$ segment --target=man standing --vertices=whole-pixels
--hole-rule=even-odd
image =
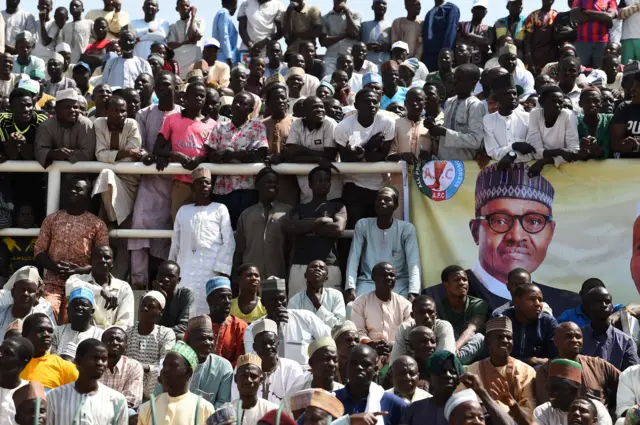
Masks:
[[[394,292],[410,299],[418,295],[420,291],[420,262],[415,227],[407,221],[397,220],[393,218],[394,213],[398,207],[398,193],[396,189],[391,187],[385,187],[378,191],[375,201],[376,218],[363,218],[356,223],[347,266],[347,279],[345,290],[354,292],[354,297],[373,291],[372,270],[382,260],[390,262],[395,268],[397,275],[397,285]]]
[[[172,176],[166,175],[142,175],[133,210],[131,229],[163,229],[168,230],[172,229],[171,212],[171,199],[166,194],[171,193],[172,183]],[[181,107],[175,104],[175,76],[171,72],[162,70],[155,78],[154,90],[159,102],[139,111],[136,117],[143,149],[149,153],[153,152],[165,116],[180,112]],[[131,281],[134,286],[138,285],[148,287],[149,279],[149,262],[152,257],[157,260],[167,258],[170,248],[170,240],[163,238],[157,239],[128,239],[128,249],[131,253]],[[186,321],[182,324],[186,327]]]
[[[260,357],[261,361],[263,376],[262,384],[258,392],[258,396],[273,403],[279,404],[290,390],[302,384],[304,376],[301,366],[295,361],[278,355],[279,352],[278,347],[280,343],[278,333],[278,325],[273,321],[269,319],[264,319],[251,330],[254,340],[253,347],[256,354]],[[236,398],[239,396],[237,387],[233,387],[232,398]]]
[[[219,276],[209,280],[206,284],[206,299],[209,309],[209,316],[211,317],[215,343],[213,350],[214,353],[226,359],[235,366],[237,360],[245,351],[245,346],[243,343],[246,338],[247,323],[242,320],[230,314],[232,294],[230,280],[224,276]]]
[[[20,374],[20,378],[29,381],[38,381],[48,390],[76,381],[78,377],[78,370],[74,364],[63,359],[59,356],[49,352],[51,346],[53,330],[53,323],[44,313],[34,313],[26,318],[23,324],[22,332],[22,336],[29,340],[33,346],[33,357]]]
[[[407,299],[392,291],[396,284],[396,270],[390,263],[380,262],[373,267],[371,276],[376,288],[372,291],[358,296],[352,305],[352,320],[356,326],[361,337],[370,339],[378,352],[379,356],[388,356],[391,352],[391,347],[395,340],[396,331],[401,324],[411,317],[411,304]]]
[[[376,65],[380,66],[391,58],[390,51],[392,42],[391,39],[391,23],[384,19],[387,9],[387,0],[374,0],[372,8],[374,12],[374,20],[362,22],[360,30],[360,40],[366,44],[368,52],[367,59]]]
[[[524,25],[525,37],[524,43],[525,53],[525,63],[533,74],[538,74],[546,64],[556,60],[558,51],[557,43],[554,38],[553,24],[557,16],[558,12],[552,9],[554,0],[542,0],[542,8],[531,13],[527,18]]]
[[[122,0],[103,0],[104,6],[102,9],[93,9],[87,12],[86,19],[89,20],[94,21],[99,18],[104,18],[109,24],[109,33],[108,35],[109,39],[117,39],[120,34],[122,28],[128,25],[130,20],[127,12],[121,11],[122,7]]]
[[[184,342],[178,341],[174,347],[164,358],[159,378],[163,388],[164,392],[157,397],[154,402],[147,402],[142,405],[139,412],[138,425],[184,425],[203,424],[214,412],[214,406],[202,397],[189,391],[190,382],[198,365],[198,354]]]
[[[67,208],[50,215],[44,220],[34,249],[37,264],[48,272],[44,278],[46,298],[51,304],[56,316],[66,310],[65,289],[65,280],[73,274],[91,272],[91,265],[92,251],[95,246],[105,245],[109,243],[106,224],[88,211],[90,184],[86,179],[77,178],[69,184]],[[70,150],[64,148],[60,150]]]
[[[66,360],[73,361],[75,357],[77,347],[79,343],[89,338],[100,339],[104,330],[93,325],[93,314],[95,310],[95,302],[93,292],[85,288],[75,288],[69,295],[69,303],[67,309],[67,315],[69,323],[56,327],[53,334],[51,352],[60,356]]]
[[[125,396],[127,403],[128,409],[137,411],[141,403],[143,394],[143,377],[144,373],[142,364],[136,360],[128,357],[124,355],[127,347],[127,339],[125,331],[119,327],[115,326],[106,330],[102,335],[101,341],[105,344],[108,353],[106,366],[100,382]]]
[[[337,263],[337,238],[342,235],[346,224],[346,209],[340,200],[326,200],[330,189],[332,172],[330,168],[324,168],[319,166],[309,171],[308,182],[313,194],[311,202],[306,204],[300,204],[290,211],[283,227],[287,233],[295,235],[293,254],[291,261],[292,265],[289,273],[288,290],[290,297],[306,289],[304,276],[308,264],[315,259],[321,259],[328,267],[329,278],[325,285],[332,288],[341,289],[342,276]]]
[[[55,97],[58,91],[70,88],[75,88],[76,84],[74,80],[63,76],[62,70],[64,63],[64,58],[59,53],[55,53],[48,61],[47,66],[47,71],[50,78],[44,82],[43,86],[44,88],[44,92]]]
[[[94,247],[91,253],[90,266],[86,273],[73,274],[66,281],[66,293],[68,297],[75,288],[85,288],[93,292],[94,297],[98,300],[93,318],[98,326],[104,329],[114,326],[119,326],[126,330],[134,325],[134,296],[130,285],[125,281],[115,278],[111,273],[113,266],[113,252],[109,245],[99,245]]]
[[[202,59],[205,61],[209,68],[206,77],[206,86],[217,89],[228,87],[230,79],[230,68],[228,62],[219,60],[220,42],[214,38],[212,39],[206,39],[203,43]]]
[[[609,40],[609,32],[613,25],[613,20],[617,18],[618,13],[616,0],[600,0],[594,1],[574,0],[572,6],[573,8],[571,18],[577,22],[577,38],[575,45],[577,54],[583,66],[590,67],[598,69],[602,67],[602,60],[605,55],[605,48]]]
[[[322,18],[320,10],[317,6],[312,6],[306,3],[305,0],[295,0],[290,2],[283,19],[283,35],[287,43],[287,50],[286,54],[297,53],[301,44],[305,42],[311,42],[315,44],[317,38],[321,36],[322,32]]]
[[[264,56],[267,44],[271,40],[279,40],[282,36],[282,20],[286,10],[280,0],[249,0],[242,3],[238,11],[239,34],[240,34],[242,41],[241,49],[248,50],[252,56]]]
[[[586,294],[584,307],[592,322],[582,329],[584,338],[583,353],[588,356],[599,357],[609,362],[621,371],[629,367],[640,363],[638,356],[636,344],[631,337],[613,326],[610,321],[610,317],[613,311],[612,297],[607,289],[603,287],[595,287]]]
[[[228,210],[224,205],[211,201],[212,182],[210,171],[202,166],[192,172],[194,199],[195,203],[182,206],[178,212],[174,225],[174,231],[169,255],[169,259],[178,263],[183,271],[183,285],[193,290],[196,295],[196,314],[201,314],[207,311],[206,302],[202,296],[202,284],[215,276],[231,274],[231,270],[235,243]],[[204,229],[210,237],[193,237],[197,234],[201,235]]]
[[[21,373],[34,356],[34,347],[28,339],[21,337],[14,337],[3,341],[0,346],[0,407],[4,416],[3,420],[8,424],[15,424],[14,416],[16,415],[16,408],[13,396],[16,390],[28,384],[28,382],[20,378]]]
[[[262,293],[261,301],[267,310],[267,316],[252,323],[247,329],[244,335],[244,347],[247,353],[255,352],[254,346],[253,329],[266,319],[270,319],[278,324],[278,333],[280,342],[278,350],[279,356],[296,361],[305,366],[308,362],[308,346],[316,340],[330,336],[331,332],[329,327],[322,322],[316,315],[309,311],[303,310],[286,310],[287,297],[285,280],[276,278],[271,278],[261,283]]]
[[[174,60],[179,64],[180,74],[180,78],[185,78],[190,64],[201,58],[201,47],[197,44],[204,34],[205,24],[203,19],[196,16],[197,12],[197,8],[191,5],[189,0],[177,0],[176,11],[180,14],[180,19],[171,25],[167,39],[168,47],[174,51]]]
[[[69,7],[69,12],[72,17],[72,22],[66,22],[58,35],[57,43],[67,43],[71,49],[71,62],[75,64],[79,61],[91,39],[94,24],[93,20],[87,18],[83,19],[82,16],[84,9],[82,0],[71,0]]]
[[[572,360],[582,365],[582,384],[579,395],[594,397],[606,405],[611,406],[620,406],[620,397],[616,396],[621,372],[609,362],[601,358],[582,354],[583,342],[583,335],[581,330],[575,323],[567,322],[557,325],[553,341],[558,349],[558,358]],[[551,362],[547,362],[536,370],[535,389],[535,400],[539,404],[549,401],[548,385]]]
[[[457,41],[459,43],[465,43],[469,45],[471,54],[471,63],[483,68],[489,57],[489,51],[494,42],[495,34],[490,26],[482,23],[482,21],[486,15],[489,4],[489,0],[474,0],[471,7],[472,18],[471,21],[459,23]]]
[[[33,15],[24,10],[19,8],[21,0],[7,0],[6,5],[6,9],[1,12],[4,23],[4,51],[11,54],[18,54],[16,46],[18,34],[24,31],[34,34],[37,32],[37,28],[35,19]]]
[[[73,163],[80,161],[92,161],[95,157],[95,135],[92,123],[90,119],[81,115],[79,111],[78,100],[81,96],[74,88],[58,91],[56,98],[56,113],[54,117],[41,124],[38,129],[34,146],[34,155],[36,160],[45,168],[49,166],[53,160],[66,161]],[[63,190],[66,185],[63,181]],[[71,200],[62,198],[67,202]]]
[[[326,264],[320,260],[314,260],[308,265],[304,276],[307,284],[306,291],[298,293],[291,297],[288,304],[288,309],[292,309],[307,310],[313,312],[331,328],[344,322],[346,315],[345,306],[341,290],[330,288],[325,288],[324,285],[328,278],[328,272]]]
[[[350,415],[361,412],[372,413],[380,411],[389,412],[383,417],[384,425],[390,425],[404,423],[401,419],[407,405],[405,401],[396,395],[385,391],[382,387],[373,382],[377,372],[378,355],[375,350],[367,345],[359,344],[351,350],[348,368],[348,382],[345,387],[336,391],[335,396],[344,406],[345,414]]]
[[[237,60],[238,32],[232,18],[236,11],[237,7],[237,0],[222,0],[222,6],[216,14],[213,21],[212,36],[217,41],[222,41],[220,48],[217,54],[217,60],[227,64],[230,68]]]
[[[169,23],[163,19],[156,19],[156,15],[160,10],[158,0],[145,0],[142,7],[144,14],[144,18],[131,21],[129,27],[134,33],[137,39],[134,51],[134,55],[143,58],[147,58],[151,52],[151,45],[158,42],[165,42],[170,30]]]
[[[256,175],[255,184],[259,194],[259,202],[243,211],[239,218],[235,237],[236,247],[234,255],[234,264],[237,269],[241,264],[250,263],[257,265],[261,276],[282,276],[286,275],[289,252],[289,244],[283,228],[285,217],[292,207],[276,200],[279,192],[278,175],[270,168],[264,168]],[[264,235],[264,237],[256,238],[256,234]]]
[[[357,12],[353,12],[346,6],[346,0],[334,0],[332,10],[322,17],[323,25],[323,33],[320,37],[320,45],[327,48],[324,58],[326,68],[325,75],[331,75],[336,68],[337,59],[340,54],[349,54],[352,46],[357,40],[359,36],[361,15]]]
[[[134,49],[136,41],[135,35],[128,30],[123,30],[120,34],[119,44],[122,51],[122,56],[115,57],[109,60],[105,65],[101,79],[101,83],[119,87],[134,87],[135,81],[140,74],[145,73],[152,75],[152,70],[148,62],[143,58],[134,56]]]
[[[432,72],[439,69],[438,56],[442,48],[454,49],[455,44],[457,27],[459,22],[460,12],[459,8],[454,4],[445,0],[435,0],[433,8],[428,11],[423,22],[422,37],[422,42],[424,50],[422,53],[422,61]]]
[[[405,41],[409,47],[408,57],[413,58],[422,59],[423,52],[422,31],[422,21],[419,17],[421,10],[421,5],[419,0],[405,0],[404,4],[407,14],[407,18],[396,18],[393,22],[391,28],[391,43],[395,43],[398,41]]]
[[[154,289],[159,291],[165,296],[166,302],[162,317],[159,324],[173,330],[178,340],[183,340],[189,318],[195,316],[195,295],[192,290],[183,286],[177,287],[181,280],[180,274],[181,272],[180,266],[175,262],[169,260],[162,263],[158,268],[156,279],[153,284]]]

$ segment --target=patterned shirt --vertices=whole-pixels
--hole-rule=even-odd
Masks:
[[[542,10],[536,10],[530,14],[527,18],[525,22],[524,27],[525,32],[532,33],[538,28],[549,26],[553,24],[557,16],[558,12],[554,10],[552,10],[545,12]]]
[[[144,389],[143,394],[146,399],[152,393],[157,380],[158,374],[161,367],[161,363],[168,351],[172,349],[175,344],[176,340],[174,332],[170,329],[163,326],[156,325],[151,333],[147,335],[140,335],[138,331],[138,324],[127,331],[127,347],[125,353],[127,357],[134,359],[143,364],[149,365],[150,369],[144,375]]]
[[[258,119],[253,119],[248,121],[238,129],[232,122],[225,123],[221,123],[211,132],[210,137],[205,144],[214,150],[220,150],[241,151],[241,150],[254,151],[263,148],[269,148],[269,144],[267,139],[265,125]],[[218,176],[213,189],[213,194],[225,195],[235,190],[246,189],[254,189],[254,176]]]
[[[609,40],[609,30],[605,24],[595,20],[590,20],[577,25],[577,41],[584,42],[600,42],[607,43]],[[617,4],[616,0],[573,0],[572,8],[579,8],[583,10],[601,12],[612,12],[617,14]]]
[[[82,267],[89,265],[93,247],[97,245],[108,245],[109,241],[106,224],[93,214],[86,212],[78,216],[68,214],[64,209],[46,217],[42,224],[34,250],[35,256],[46,252],[52,261],[67,261]],[[49,270],[43,279],[46,284],[64,288],[66,279]]]
[[[108,366],[99,382],[123,394],[126,398],[128,407],[137,410],[141,403],[143,392],[143,368],[140,362],[136,360],[123,355],[115,366],[112,372]]]
[[[54,330],[50,352],[54,354],[63,355],[73,359],[75,357],[77,346],[84,340],[92,338],[100,340],[103,332],[103,330],[95,326],[90,326],[85,332],[79,332],[72,329],[71,324],[65,324],[65,325],[57,327]]]
[[[9,112],[0,114],[0,142],[4,145],[7,141],[12,133],[19,133],[26,138],[26,144],[32,144],[34,143],[38,126],[49,118],[47,114],[38,111],[34,111],[28,126],[25,128],[18,128],[13,118],[13,113]],[[21,159],[28,159],[23,157]]]

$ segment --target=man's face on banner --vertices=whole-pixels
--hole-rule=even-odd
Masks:
[[[633,236],[632,255],[630,264],[631,276],[634,282],[639,293],[640,293],[640,220],[636,219],[633,229]]]
[[[523,268],[532,273],[540,266],[546,256],[548,246],[552,239],[555,227],[555,222],[545,219],[551,215],[550,209],[541,203],[535,201],[506,198],[491,200],[481,208],[480,213],[486,219],[477,219],[470,222],[471,231],[475,242],[479,247],[480,262],[484,270],[499,280],[506,283],[508,273],[515,268]],[[517,216],[521,216],[520,221]]]

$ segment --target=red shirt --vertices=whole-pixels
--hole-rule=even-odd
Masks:
[[[609,40],[609,29],[602,23],[595,21],[590,21],[577,26],[577,41],[586,42],[602,42],[607,43]],[[579,8],[587,10],[603,12],[617,12],[617,0],[573,0],[573,8]]]
[[[235,369],[237,358],[241,355],[245,354],[244,341],[244,334],[245,330],[248,326],[246,322],[230,314],[221,325],[214,323],[212,325],[214,333],[214,353],[228,360]]]

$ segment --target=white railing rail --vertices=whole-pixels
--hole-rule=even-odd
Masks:
[[[124,162],[113,164],[90,161],[84,161],[73,164],[65,161],[54,161],[46,170],[36,161],[8,161],[0,165],[0,172],[43,172],[48,174],[47,193],[47,214],[52,214],[59,209],[60,186],[62,173],[98,173],[105,169],[110,169],[119,174],[134,174],[145,175],[162,174],[166,175],[185,174],[192,173],[177,163],[170,164],[162,171],[158,171],[155,165],[147,166],[140,162]],[[341,174],[349,173],[356,174],[401,173],[402,169],[400,163],[392,162],[378,162],[376,163],[333,163]],[[261,163],[247,164],[218,164],[206,163],[201,165],[206,167],[215,175],[256,175],[265,165]],[[125,238],[171,238],[172,230],[134,229],[117,229],[109,232],[110,237]],[[304,164],[285,163],[271,166],[278,173],[288,175],[305,175],[318,164]],[[8,228],[0,230],[0,237],[7,236],[38,236],[39,229]],[[346,231],[345,236],[350,237],[352,231]]]

